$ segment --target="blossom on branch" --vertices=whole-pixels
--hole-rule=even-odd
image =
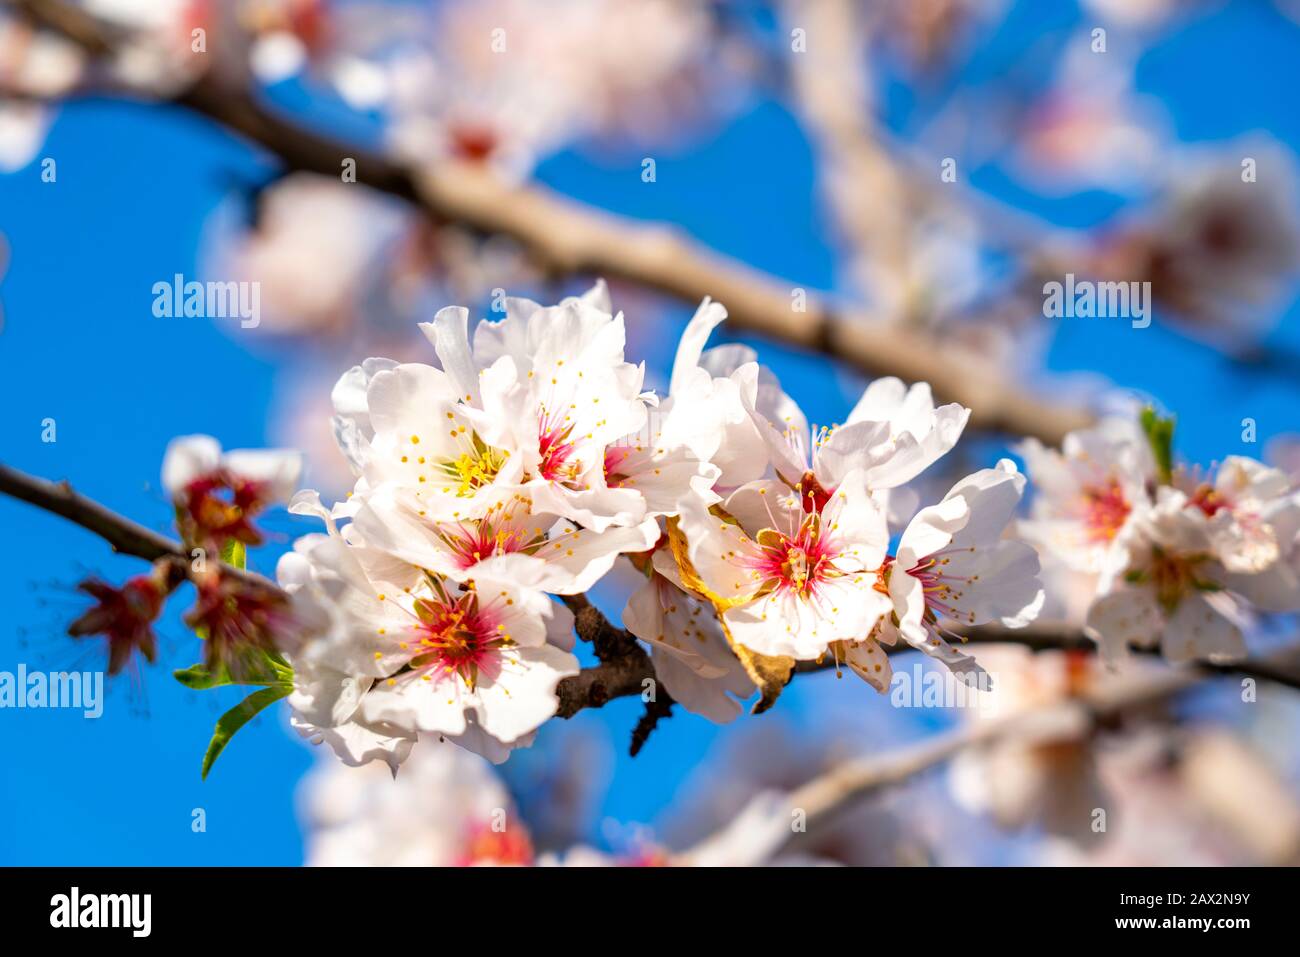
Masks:
[[[171,589],[170,571],[165,561],[148,574],[132,577],[119,588],[96,578],[89,578],[79,583],[77,589],[93,597],[96,603],[68,626],[68,635],[79,638],[98,634],[103,636],[108,647],[108,674],[115,675],[128,665],[136,651],[150,663],[156,659],[157,647],[153,626]]]
[[[1109,659],[1121,657],[1129,646],[1159,649],[1168,660],[1230,662],[1246,656],[1243,633],[1259,612],[1288,612],[1300,609],[1300,578],[1297,574],[1297,535],[1300,530],[1300,492],[1292,475],[1244,456],[1228,456],[1209,475],[1199,468],[1172,464],[1172,420],[1157,420],[1149,414],[1142,429],[1127,420],[1116,420],[1067,436],[1060,454],[1029,441],[1021,449],[1038,491],[1031,519],[1021,523],[1022,534],[1053,559],[1092,578],[1093,598],[1086,611],[1086,629]],[[1167,424],[1167,431],[1151,429],[1152,422]]]
[[[234,450],[223,453],[219,443],[210,436],[192,435],[177,438],[170,443],[163,460],[162,484],[175,505],[177,526],[186,544],[213,548],[219,552],[231,541],[253,546],[262,544],[262,536],[251,520],[270,505],[287,500],[297,487],[302,469],[301,455],[285,450]]]

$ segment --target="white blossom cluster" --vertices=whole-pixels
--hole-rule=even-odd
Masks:
[[[536,848],[536,837],[515,804],[501,776],[481,758],[451,744],[430,741],[414,751],[395,782],[376,765],[360,772],[331,761],[321,763],[303,782],[300,793],[308,865],[327,867],[422,866],[577,866],[615,867],[726,866],[731,867],[827,863],[784,849],[792,836],[790,798],[782,792],[766,788],[752,796],[725,826],[685,851],[672,852],[646,827],[629,827],[614,851],[603,851],[582,843],[557,852]]]
[[[556,597],[584,593],[624,558],[644,579],[624,609],[622,626],[650,645],[658,680],[679,704],[716,721],[731,720],[758,686],[758,710],[771,704],[799,661],[843,663],[883,692],[892,674],[883,647],[901,641],[943,661],[964,680],[975,681],[982,669],[944,637],[954,629],[992,621],[1014,628],[1032,621],[1044,601],[1034,549],[1004,536],[1026,482],[1008,459],[964,478],[937,504],[916,512],[891,552],[891,519],[911,512],[907,483],[955,446],[970,411],[957,405],[935,407],[928,387],[880,378],[869,387],[842,425],[811,429],[798,407],[746,346],[703,347],[726,310],[706,299],[682,335],[666,396],[643,390],[644,368],[626,361],[624,324],[602,285],[548,308],[523,299],[506,299],[504,318],[471,326],[465,308],[446,308],[422,326],[439,366],[371,358],[345,373],[333,390],[336,438],[356,477],[348,499],[327,509],[314,491],[299,492],[289,510],[321,517],[327,530],[300,538],[277,572],[305,619],[330,621],[323,633],[286,652],[294,668],[293,721],[305,735],[329,742],[348,764],[383,758],[396,768],[421,733],[453,741],[497,761],[532,741],[536,729],[558,711],[557,684],[577,672],[572,614]]]
[[[1134,420],[1114,419],[1068,435],[1059,451],[1028,439],[1019,450],[1037,490],[1031,518],[1020,524],[1020,533],[1063,566],[1081,574],[1092,593],[1086,612],[1086,629],[1110,660],[1123,656],[1129,646],[1157,647],[1169,661],[1205,660],[1228,663],[1246,656],[1243,634],[1258,614],[1300,611],[1300,491],[1291,475],[1249,457],[1231,455],[1209,472],[1196,467],[1160,466],[1151,440]]]

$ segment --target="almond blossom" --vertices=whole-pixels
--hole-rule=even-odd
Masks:
[[[48,31],[35,29],[25,21],[7,12],[0,12],[0,171],[11,172],[22,168],[34,159],[43,145],[54,111],[47,103],[71,91],[82,77],[85,67],[83,54],[74,44]]]
[[[224,453],[216,439],[201,434],[175,438],[167,448],[162,467],[162,484],[175,505],[178,526],[185,541],[190,544],[223,546],[227,541],[237,541],[247,545],[259,545],[262,540],[261,534],[250,521],[271,504],[286,501],[297,487],[302,467],[301,455],[287,450],[232,450]]]
[[[889,539],[884,516],[859,482],[847,482],[816,510],[805,508],[805,500],[781,483],[768,480],[745,484],[712,510],[688,499],[679,518],[694,579],[690,585],[714,603],[732,639],[760,655],[815,659],[826,653],[832,641],[865,640],[889,607],[888,599],[873,587],[885,556]]]
[[[577,594],[588,590],[609,571],[620,554],[646,551],[654,545],[660,534],[658,525],[652,517],[631,528],[615,526],[600,532],[580,528],[557,515],[535,511],[530,498],[520,492],[492,507],[482,518],[439,523],[430,521],[421,501],[408,489],[386,486],[365,497],[356,509],[352,526],[371,546],[431,572],[462,582],[478,576],[482,564],[502,555],[518,555],[544,567],[551,594]]]
[[[293,554],[283,558],[277,574],[298,598],[328,615],[330,627],[286,654],[295,669],[295,695],[289,701],[312,729],[358,726],[353,733],[389,753],[420,731],[433,732],[501,761],[513,746],[528,744],[531,733],[557,710],[555,689],[560,679],[578,671],[573,655],[572,614],[541,592],[552,581],[545,566],[522,555],[503,555],[480,564],[472,581],[446,578],[368,546],[350,525],[340,531],[318,502],[300,496],[293,510],[323,516],[330,534],[299,538]],[[312,720],[328,709],[333,725]],[[349,749],[346,753],[357,760],[371,756],[369,750],[360,755]],[[347,744],[326,738],[336,749]],[[342,713],[334,705],[346,700]]]
[[[1058,452],[1031,438],[1016,447],[1034,481],[1035,492],[1030,519],[1019,521],[1018,532],[1025,540],[1051,553],[1072,568],[1091,573],[1099,572],[1114,541],[1133,515],[1150,501],[1149,487],[1155,483],[1155,467],[1148,444],[1133,422],[1110,418],[1095,427],[1067,434]]]
[[[359,773],[330,762],[320,764],[303,782],[302,791],[307,837],[306,863],[311,866],[428,866],[530,865],[534,858],[528,828],[519,816],[504,785],[487,762],[461,748],[429,738],[421,742],[405,764],[397,783],[372,769]]]
[[[1245,456],[1227,456],[1215,471],[1213,481],[1204,480],[1197,470],[1183,470],[1174,477],[1174,484],[1186,493],[1190,505],[1215,520],[1222,516],[1229,520],[1211,522],[1216,553],[1228,571],[1246,576],[1274,567],[1293,549],[1294,530],[1300,521],[1300,498],[1294,490],[1291,478],[1282,471]]]
[[[422,324],[448,376],[469,408],[482,411],[486,441],[517,452],[520,478],[539,508],[564,516],[595,530],[637,523],[646,516],[646,501],[629,476],[617,477],[617,469],[628,453],[610,451],[610,447],[643,429],[647,420],[647,404],[641,397],[644,369],[623,361],[625,337],[622,314],[613,315],[606,286],[602,282],[581,297],[571,297],[549,308],[524,299],[507,299],[504,318],[498,322],[480,321],[470,342],[467,310],[454,307],[440,311],[432,324]],[[606,478],[607,464],[616,472],[613,486]]]
[[[457,738],[470,732],[471,723],[504,746],[519,742],[556,713],[558,702],[555,689],[561,678],[578,673],[577,660],[569,651],[573,645],[571,613],[536,590],[520,588],[520,581],[540,584],[521,561],[505,556],[483,565],[473,583],[455,583],[430,576],[426,589],[415,589],[407,599],[409,623],[377,653],[393,671],[361,703],[365,719]]]
[[[157,643],[152,624],[158,617],[172,585],[165,563],[148,574],[136,576],[128,580],[119,588],[96,578],[88,578],[79,583],[77,588],[94,599],[95,604],[69,625],[67,634],[79,638],[98,634],[103,636],[108,652],[108,675],[115,675],[132,662],[136,651],[150,664],[156,659]]]
[[[776,474],[816,505],[842,485],[850,472],[859,471],[858,479],[869,489],[883,493],[908,483],[956,445],[971,411],[955,403],[935,407],[929,386],[921,382],[908,388],[897,378],[883,377],[870,384],[843,424],[811,429],[799,407],[775,387],[758,385],[746,396],[749,410],[766,444]],[[895,505],[890,514],[897,515],[902,511]],[[888,506],[888,496],[879,497]]]
[[[478,520],[522,491],[537,511],[566,518],[594,531],[641,523],[650,508],[634,477],[617,471],[638,449],[614,444],[640,432],[647,420],[647,404],[641,395],[642,370],[622,360],[624,335],[621,315],[611,315],[603,283],[585,295],[545,308],[525,300],[509,300],[504,320],[479,323],[470,344],[466,309],[443,309],[432,323],[422,325],[442,363],[441,369],[416,363],[396,364],[374,359],[346,374],[335,391],[340,442],[369,489],[388,483],[410,489],[434,521]],[[699,460],[683,463],[679,457],[646,463],[648,471],[669,472],[663,482],[708,471]],[[658,512],[673,507],[661,481],[652,496]]]
[[[768,470],[768,459],[760,433],[748,410],[745,396],[752,406],[759,387],[779,391],[779,385],[769,371],[757,365],[757,353],[744,345],[730,344],[705,350],[705,345],[713,330],[728,317],[724,305],[705,299],[682,333],[672,367],[668,395],[660,400],[659,410],[665,422],[664,439],[670,444],[685,443],[698,458],[711,464],[718,472],[713,487],[730,491],[748,482],[763,478]]]
[[[720,80],[737,77],[737,57],[726,57],[706,10],[680,0],[561,0],[540,7],[523,0],[453,0],[434,9],[424,22],[410,26],[395,56],[390,43],[350,58],[354,68],[339,78],[346,97],[361,64],[388,115],[389,138],[397,151],[425,163],[431,156],[485,164],[504,177],[520,180],[539,160],[576,137],[613,131],[645,137],[647,130],[679,136],[689,119],[725,106]]]
[[[1216,662],[1238,660],[1246,654],[1242,632],[1246,610],[1226,589],[1227,573],[1214,544],[1230,521],[1229,513],[1209,516],[1181,491],[1167,486],[1160,488],[1155,505],[1142,511],[1117,542],[1118,547],[1101,576],[1099,596],[1088,611],[1087,628],[1110,659],[1121,657],[1129,643],[1148,648],[1158,644],[1166,659],[1181,662],[1201,658]]]
[[[984,671],[975,660],[952,647],[942,635],[952,625],[967,627],[995,621],[1009,628],[1025,627],[1037,616],[1046,596],[1038,577],[1039,563],[1035,549],[1023,542],[1002,538],[1023,493],[1026,481],[1010,460],[1003,459],[995,469],[985,469],[960,480],[939,504],[920,510],[902,534],[896,554],[881,573],[894,613],[881,627],[879,638],[892,645],[895,633],[911,645],[940,660],[967,683],[976,682]]]
[[[1244,456],[1227,456],[1214,470],[1171,465],[1172,420],[1164,420],[1168,435],[1145,435],[1130,421],[1111,419],[1066,437],[1060,454],[1031,441],[1019,447],[1038,489],[1031,518],[1019,524],[1020,532],[1063,570],[1079,575],[1070,586],[1093,591],[1083,616],[1086,630],[1113,661],[1130,647],[1157,648],[1170,660],[1227,662],[1241,658],[1246,652],[1243,632],[1259,612],[1288,612],[1300,608],[1296,538],[1300,523],[1300,496],[1289,474]]]
[[[1116,682],[1116,676],[1099,665],[1094,656],[1082,651],[1036,651],[1012,645],[993,645],[980,649],[981,659],[997,682],[978,708],[962,709],[962,717],[975,723],[1007,721],[1009,715],[1018,715],[1026,732],[959,754],[950,767],[949,786],[955,800],[969,811],[987,814],[1001,827],[1017,831],[1037,822],[1048,833],[1082,843],[1096,842],[1099,837],[1092,829],[1092,808],[1108,806],[1108,796],[1098,775],[1086,710],[1057,707]]]

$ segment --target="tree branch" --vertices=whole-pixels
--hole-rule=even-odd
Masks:
[[[601,663],[562,680],[557,687],[558,717],[568,718],[587,708],[598,708],[614,699],[644,694],[647,680],[655,683],[655,700],[650,703],[638,729],[652,729],[657,720],[667,715],[673,699],[658,680],[650,657],[631,633],[614,625],[583,595],[564,596],[565,603],[575,614],[575,630],[582,639],[591,642]],[[107,541],[114,551],[151,561],[170,559],[178,575],[189,578],[192,561],[183,546],[137,523],[76,492],[68,482],[53,482],[0,464],[0,492],[72,521]],[[1095,650],[1095,644],[1070,626],[1045,624],[1014,630],[991,626],[967,629],[965,635],[970,641],[1021,644],[1036,650]],[[1227,664],[1201,664],[1201,673],[1234,673],[1300,689],[1300,660],[1274,657]],[[223,565],[224,572],[265,588],[279,589],[273,582],[257,574]],[[825,670],[835,665],[832,661],[802,663],[800,672]],[[886,651],[892,654],[913,650],[902,644]]]
[[[965,749],[1013,739],[1047,729],[1062,729],[1056,736],[1078,738],[1104,721],[1130,709],[1164,700],[1201,682],[1207,673],[1198,667],[1163,670],[1157,674],[1115,678],[1096,691],[1048,705],[1016,712],[994,720],[970,721],[959,728],[898,751],[864,757],[845,763],[800,787],[790,795],[790,806],[805,811],[808,828],[825,822],[854,801],[900,783],[941,764]]]
[[[189,578],[192,566],[189,554],[181,544],[151,530],[75,491],[68,482],[53,482],[0,464],[0,492],[67,519],[105,540],[115,552],[151,561],[170,560],[178,578]],[[655,673],[649,657],[630,634],[614,626],[582,596],[572,596],[566,599],[571,608],[587,609],[577,615],[579,635],[596,646],[598,656],[604,651],[603,663],[562,681],[557,689],[559,716],[568,718],[585,708],[599,707],[614,698],[642,694],[645,679],[655,680]],[[266,588],[279,590],[277,585],[262,576],[222,564],[223,572]],[[660,688],[656,696],[666,696],[667,692]]]
[[[795,811],[801,812],[806,832],[822,827],[863,799],[902,784],[941,765],[967,749],[1023,738],[1047,741],[1079,740],[1126,711],[1163,701],[1197,685],[1208,675],[1204,668],[1189,666],[1148,674],[1114,677],[1092,692],[985,721],[969,721],[958,728],[893,751],[861,757],[840,764],[789,793],[779,805],[789,809],[791,822]],[[709,846],[711,837],[674,856],[674,863],[691,864],[693,855]],[[793,828],[786,840],[770,852],[774,855],[797,838]]]
[[[185,559],[189,558],[179,544],[128,519],[77,493],[67,481],[57,483],[24,473],[0,463],[0,492],[60,516],[82,526],[106,541],[115,551],[152,561],[165,557]]]
[[[732,326],[796,346],[828,353],[871,375],[895,375],[909,381],[928,381],[938,395],[972,408],[972,426],[1034,437],[1056,446],[1067,432],[1090,423],[1092,416],[1085,410],[1057,405],[1015,388],[1000,371],[978,354],[862,312],[842,311],[810,294],[803,312],[794,307],[795,284],[756,271],[695,242],[670,227],[630,222],[563,198],[538,187],[507,185],[481,166],[448,160],[431,169],[408,168],[388,157],[315,133],[270,111],[249,91],[224,81],[211,70],[171,101],[213,120],[275,154],[288,168],[337,177],[345,159],[355,160],[358,182],[417,203],[437,223],[457,223],[482,233],[506,235],[519,243],[544,267],[559,273],[588,273],[633,282],[695,304],[709,296],[727,306]],[[37,22],[59,32],[94,53],[107,44],[94,19],[56,0],[18,0],[19,6]]]

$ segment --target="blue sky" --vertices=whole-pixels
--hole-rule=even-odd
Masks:
[[[155,319],[150,286],[179,272],[192,277],[204,223],[233,180],[256,179],[268,168],[250,149],[183,113],[91,100],[64,109],[42,154],[58,159],[58,183],[42,184],[36,166],[0,178],[0,226],[13,252],[0,292],[6,313],[0,346],[0,460],[51,478],[71,478],[82,491],[162,531],[169,513],[157,486],[163,447],[176,434],[208,431],[229,447],[265,445],[268,409],[278,373],[293,365],[293,355],[250,351],[207,319]],[[294,814],[295,786],[315,756],[287,730],[281,711],[267,713],[239,735],[205,783],[197,771],[213,723],[238,694],[186,692],[168,673],[197,659],[196,642],[179,621],[181,602],[163,618],[161,664],[143,672],[140,686],[115,681],[99,721],[57,710],[0,712],[0,864],[289,864],[301,861],[301,838]],[[639,158],[575,150],[544,162],[538,177],[560,191],[627,215],[672,221],[723,252],[810,288],[834,289],[836,278],[825,213],[817,201],[810,147],[793,117],[777,102],[759,99],[718,132],[661,158],[653,189],[639,182]],[[1195,22],[1152,50],[1138,66],[1138,87],[1164,101],[1183,141],[1218,141],[1265,129],[1294,149],[1300,142],[1300,116],[1292,102],[1300,61],[1300,31],[1262,4],[1238,3]],[[1156,326],[1138,332],[1120,324],[1062,324],[1049,353],[1053,369],[1102,371],[1121,385],[1143,389],[1180,415],[1179,449],[1200,461],[1260,449],[1240,445],[1240,419],[1257,418],[1261,440],[1296,427],[1300,378],[1234,367],[1215,353]],[[0,669],[91,667],[96,657],[61,634],[79,604],[70,587],[89,570],[116,581],[142,569],[140,562],[111,555],[100,540],[52,516],[0,498],[3,556],[0,560]],[[574,722],[609,740],[615,757],[600,815],[626,821],[653,821],[725,732],[685,714],[663,723],[639,759],[623,753],[640,704],[623,700]],[[764,356],[815,421],[830,421],[849,406],[852,375],[826,378],[826,360],[764,345]],[[870,726],[888,706],[857,684],[823,675],[796,681],[769,720],[804,720],[829,708]],[[1049,202],[1028,195],[995,168],[973,172],[975,185],[1060,224],[1085,225],[1113,211],[1116,199],[1099,193]],[[970,66],[970,81],[985,82],[1032,36],[1060,19],[1023,2]],[[655,350],[643,357],[663,374],[676,330],[670,318],[663,336],[635,336]],[[891,95],[890,120],[905,129],[923,105]],[[1300,349],[1300,332],[1292,309],[1270,340]],[[285,535],[309,529],[283,515],[270,524]],[[57,420],[57,442],[40,441],[45,418]],[[195,807],[207,813],[207,833],[190,831]],[[275,548],[254,555],[262,571],[272,570]]]

